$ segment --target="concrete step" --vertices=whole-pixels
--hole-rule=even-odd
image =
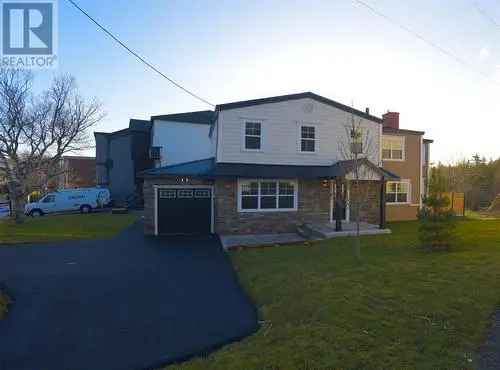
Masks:
[[[309,224],[304,224],[299,226],[298,226],[296,231],[299,235],[308,240],[322,239],[326,237],[325,234],[322,233],[311,225]]]

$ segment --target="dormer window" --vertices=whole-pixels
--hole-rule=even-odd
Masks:
[[[245,150],[261,150],[262,133],[261,122],[245,122],[245,131],[244,144]]]
[[[316,134],[316,126],[302,125],[300,128],[300,151],[306,153],[314,153],[317,151]]]

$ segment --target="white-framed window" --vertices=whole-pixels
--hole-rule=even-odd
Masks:
[[[253,180],[238,180],[238,212],[255,212],[278,211],[297,211],[297,190],[298,188],[296,180],[274,180],[257,179]]]
[[[245,150],[256,151],[260,151],[262,148],[262,123],[257,121],[247,121],[244,125],[244,141],[243,145]]]
[[[178,190],[177,194],[178,198],[193,198],[193,190],[191,189],[181,189],[183,190]]]
[[[210,198],[211,194],[210,195],[210,190],[206,189],[201,189],[199,190],[195,190],[195,197],[198,198]]]
[[[317,131],[316,126],[312,125],[308,125],[304,124],[305,125],[300,125],[300,138],[299,151],[303,153],[317,153]]]
[[[411,198],[410,187],[410,183],[407,179],[402,181],[388,181],[386,185],[386,203],[391,204],[406,204],[410,203]]]
[[[176,190],[174,189],[160,189],[159,192],[159,198],[165,199],[172,199],[176,198]]]
[[[382,159],[384,160],[403,161],[405,158],[405,140],[404,136],[385,136],[385,134],[382,138]]]

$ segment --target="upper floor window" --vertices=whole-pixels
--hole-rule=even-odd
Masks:
[[[382,160],[404,160],[404,136],[383,136],[382,141]]]
[[[245,122],[245,129],[244,146],[246,150],[260,150],[261,148],[262,130],[260,122]]]
[[[308,152],[312,153],[316,152],[317,148],[316,137],[316,127],[314,126],[301,126],[300,149],[301,152]]]

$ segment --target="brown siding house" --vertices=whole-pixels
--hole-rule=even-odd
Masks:
[[[417,218],[417,213],[422,204],[422,198],[427,192],[427,174],[429,170],[429,153],[431,140],[423,139],[425,132],[403,129],[399,128],[399,112],[388,112],[383,116],[382,155],[382,166],[401,178],[396,181],[388,181],[386,191],[386,216],[388,221],[403,220],[411,220]]]
[[[62,173],[59,177],[58,186],[60,188],[68,188],[91,187],[96,186],[96,170],[95,172],[96,164],[95,157],[75,156],[64,156],[61,160],[60,164]]]

